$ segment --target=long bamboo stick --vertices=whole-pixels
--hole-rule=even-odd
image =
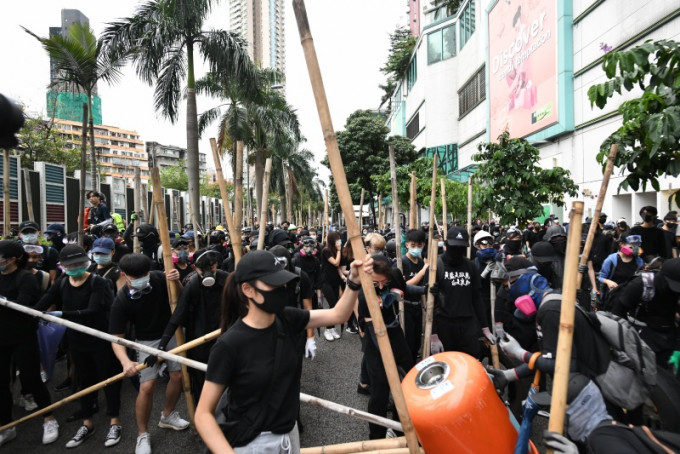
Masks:
[[[327,150],[331,169],[343,212],[346,218],[352,222],[347,222],[348,232],[355,258],[360,259],[366,258],[366,254],[360,234],[361,232],[354,218],[354,212],[348,185],[331,118],[321,74],[307,16],[304,0],[293,0],[293,7],[297,21],[299,33],[308,69]],[[363,291],[367,301],[384,367],[394,402],[406,436],[411,454],[416,454],[418,450],[418,439],[407,409],[394,357],[380,308],[378,306],[376,293],[371,276],[361,269],[360,276]]]
[[[0,432],[36,417],[40,416],[79,398],[83,396],[99,390],[113,383],[126,377],[125,371],[118,374],[71,395],[46,407],[12,422],[0,427]],[[182,358],[176,355],[208,342],[220,336],[221,330],[218,329],[199,338],[193,340],[166,352],[155,349],[155,354],[165,360],[165,353],[177,358]],[[136,367],[138,372],[147,367],[143,362]],[[55,319],[50,321],[62,320],[51,316],[47,316]],[[0,298],[0,305],[2,301]]]
[[[417,224],[416,205],[416,196],[417,192],[416,177],[416,172],[412,172],[411,175],[410,189],[409,224],[409,229],[415,229]]]
[[[583,202],[577,201],[572,204],[567,244],[566,256],[562,289],[562,298],[558,341],[556,355],[556,361],[553,379],[553,388],[549,424],[548,430],[562,434],[563,431],[569,376],[574,324],[577,285],[578,263],[582,227]]]
[[[324,206],[324,218],[322,236],[322,244],[326,245],[325,244],[329,226],[329,196],[328,189],[325,189]]]
[[[261,209],[259,222],[260,228],[259,233],[257,250],[263,250],[265,241],[266,231],[265,227],[267,223],[268,205],[268,200],[270,181],[272,162],[272,158],[267,158],[265,164],[264,181],[263,181]]]
[[[597,230],[599,219],[606,194],[611,174],[612,174],[615,159],[618,152],[618,144],[612,144],[610,150],[601,185],[596,204],[595,212],[593,214],[590,226],[579,264],[579,268],[582,266],[587,264],[594,239],[595,234]],[[577,278],[577,288],[581,288],[583,273],[579,271]]]
[[[363,230],[363,209],[364,203],[365,191],[363,187],[361,190],[360,200],[359,219],[359,228]]]
[[[240,259],[242,254],[241,229],[236,227],[234,219],[232,215],[232,210],[226,188],[226,183],[222,170],[221,159],[219,155],[215,139],[211,137],[210,142],[216,169],[217,178],[220,189],[228,230],[236,264]]]
[[[490,306],[492,327],[495,327],[495,316],[496,294],[496,288],[494,282],[490,280]],[[495,344],[490,345],[490,349],[492,358],[492,364],[495,369],[500,369],[500,362],[498,348],[498,343],[493,343]]]
[[[158,167],[154,167],[151,171],[151,176],[153,184],[153,198],[158,220],[159,227],[158,230],[162,246],[164,270],[166,274],[175,269],[172,260],[171,245],[165,207],[164,196],[160,178],[160,172]],[[193,424],[195,409],[194,400],[191,391],[190,377],[186,365],[181,364],[182,384],[191,423]],[[178,281],[167,280],[166,284],[171,312],[175,311],[180,291],[178,287]],[[185,343],[184,332],[181,326],[176,329],[175,335],[176,341],[178,346]],[[194,236],[196,240],[198,230],[194,230]],[[184,353],[179,356],[186,356]]]
[[[378,230],[382,231],[383,229],[383,222],[382,201],[382,195],[378,193],[378,218],[377,222],[375,226]]]
[[[468,180],[468,194],[467,217],[467,228],[470,238],[472,234],[472,200],[473,200],[472,196],[473,192],[472,181],[472,174]],[[471,259],[471,244],[472,243],[468,242],[467,251],[467,257]]]
[[[300,401],[307,403],[360,419],[365,421],[401,432],[403,432],[402,426],[399,422],[383,417],[379,416],[323,399],[309,395],[304,393],[300,393]]]
[[[432,183],[430,203],[430,213],[429,217],[430,223],[428,231],[428,259],[429,263],[428,276],[428,281],[429,285],[434,285],[436,278],[438,255],[438,246],[433,237],[435,228],[434,217],[436,190],[437,166],[438,156],[434,153],[433,160]],[[426,296],[427,303],[426,306],[425,327],[423,343],[423,349],[422,358],[427,358],[430,354],[430,340],[432,332],[434,305],[435,294],[429,293]]]
[[[368,450],[402,448],[407,446],[405,437],[398,437],[396,438],[361,441],[315,447],[303,448],[301,449],[300,454],[345,454],[357,452],[362,452]]]
[[[389,144],[389,153],[390,169],[392,193],[393,229],[394,227],[397,266],[400,271],[403,271],[401,248],[401,234],[399,210],[398,193],[396,182],[396,169],[394,147]]]
[[[443,220],[442,223],[442,236],[444,241],[446,241],[447,233],[447,225],[448,227],[447,218],[447,208],[446,195],[445,178],[441,177],[440,180],[441,189],[442,209]]]
[[[411,452],[409,448],[395,448],[393,449],[382,449],[365,451],[361,451],[354,453],[350,454],[408,454]],[[415,452],[422,454],[426,452],[421,448]]]

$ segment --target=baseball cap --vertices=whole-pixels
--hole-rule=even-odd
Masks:
[[[118,229],[113,223],[109,223],[102,226],[102,232],[113,231],[118,232]]]
[[[294,230],[295,230],[298,228],[294,225],[296,224],[290,224],[288,228],[289,231]]]
[[[669,286],[672,291],[676,293],[680,293],[680,258],[676,258],[665,261],[663,264],[660,274],[662,274]]]
[[[5,258],[10,257],[20,257],[24,255],[24,250],[22,246],[18,241],[14,240],[0,240],[0,256]]]
[[[76,244],[70,244],[63,247],[59,255],[60,262],[62,266],[67,266],[76,263],[84,262],[89,260],[88,256],[84,249]]]
[[[247,282],[255,280],[260,280],[268,285],[277,286],[284,285],[299,276],[284,269],[283,259],[274,256],[270,251],[258,250],[245,254],[238,263],[234,274],[234,278],[237,283]]]
[[[19,232],[22,233],[26,230],[34,230],[39,231],[40,229],[39,225],[34,221],[30,220],[21,223],[19,227]]]
[[[452,246],[469,246],[469,235],[466,229],[459,227],[454,226],[449,229],[447,233],[447,245]]]
[[[53,223],[48,226],[45,232],[46,233],[58,233],[65,234],[65,229],[63,225],[58,223]]]
[[[108,254],[115,248],[115,244],[113,240],[109,238],[103,237],[101,238],[97,238],[93,243],[91,251],[94,253],[99,253]]]
[[[549,242],[545,241],[541,241],[535,243],[531,249],[531,255],[537,262],[542,263],[552,262],[558,260],[558,258],[553,247]]]

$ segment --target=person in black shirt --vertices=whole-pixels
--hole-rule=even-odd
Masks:
[[[426,242],[426,235],[424,231],[419,229],[413,229],[407,232],[406,239],[406,244],[407,252],[402,258],[402,268],[403,278],[408,285],[419,286],[425,285],[427,281],[427,272],[429,265],[423,260],[422,255]],[[423,306],[421,301],[422,293],[416,293],[406,292],[404,302],[404,315],[405,335],[407,344],[411,353],[412,362],[415,363],[419,354],[421,345],[423,312]]]
[[[335,231],[330,231],[327,236],[327,243],[321,253],[322,286],[321,287],[322,292],[330,308],[334,307],[339,297],[340,287],[342,280],[339,270],[342,256],[342,241],[339,234]],[[341,338],[334,326],[328,326],[324,332],[324,336],[327,341],[331,341]]]
[[[120,236],[120,232],[115,224],[109,223],[102,226],[101,233],[101,237],[109,238],[114,242],[115,248],[115,252],[112,258],[113,262],[117,263],[121,260],[123,256],[131,252],[131,249],[126,246],[121,240]]]
[[[51,242],[52,247],[57,250],[58,253],[65,246],[64,239],[66,235],[65,229],[63,225],[58,223],[53,223],[48,226],[44,233],[44,236],[47,241]]]
[[[94,241],[91,251],[94,262],[88,269],[88,272],[96,274],[110,280],[113,291],[117,292],[126,282],[113,258],[115,255],[115,244],[111,238],[99,238]]]
[[[21,374],[23,387],[33,395],[40,410],[51,404],[50,395],[40,376],[40,360],[37,336],[37,322],[35,318],[4,307],[0,307],[0,426],[12,422],[12,395],[10,381],[12,360]],[[11,240],[0,240],[0,295],[20,305],[32,307],[37,301],[41,292],[33,275],[25,269],[26,255],[19,242]],[[57,421],[48,412],[44,418],[43,445],[55,442],[59,434]],[[0,432],[0,445],[9,442],[16,437],[16,428],[11,428]]]
[[[47,314],[63,318],[100,331],[106,331],[108,306],[113,299],[113,288],[107,280],[95,274],[88,272],[89,261],[85,249],[73,244],[64,247],[60,254],[60,262],[65,271],[66,277],[59,279],[41,299],[35,308],[39,310],[57,309]],[[72,360],[77,372],[79,388],[84,389],[121,372],[121,368],[117,366],[114,355],[108,343],[75,330],[67,329],[66,335]],[[104,446],[112,446],[118,443],[121,437],[121,427],[119,417],[121,381],[116,381],[104,389],[107,403],[107,414],[110,418],[110,428]],[[96,393],[90,393],[80,398],[81,410],[83,421],[75,436],[66,445],[67,449],[77,447],[93,434],[94,428],[92,419],[93,409],[96,399]]]
[[[166,275],[159,271],[151,271],[152,262],[144,254],[132,254],[125,255],[119,265],[127,284],[118,291],[110,312],[109,332],[120,337],[124,337],[127,322],[131,322],[134,327],[137,342],[157,348],[171,315],[166,280],[179,280],[179,273],[174,269]],[[136,402],[136,413],[138,430],[137,445],[138,452],[151,453],[148,423],[152,407],[153,397],[159,365],[155,363],[155,357],[149,357],[149,366],[140,373],[140,387]],[[165,406],[159,422],[159,427],[177,430],[183,430],[189,427],[189,422],[181,418],[174,408],[180,395],[182,379],[178,362],[166,361],[170,378],[165,395]],[[149,355],[138,351],[138,362],[131,361],[124,346],[116,344],[111,345],[127,376],[132,377],[138,373],[136,368],[139,363],[146,362]],[[168,348],[174,348],[175,344],[174,340],[168,344]]]
[[[296,345],[293,341],[303,330],[342,323],[347,320],[356,300],[359,286],[358,267],[363,265],[365,273],[372,273],[372,260],[354,262],[351,269],[348,287],[333,309],[309,311],[287,306],[286,284],[298,277],[283,268],[282,263],[268,251],[253,251],[243,257],[227,280],[223,303],[221,328],[223,332],[211,352],[204,387],[195,414],[196,428],[211,452],[230,452],[231,447],[247,445],[253,452],[266,452],[263,445],[275,446],[280,449],[289,447],[290,452],[299,452],[299,441],[295,424],[299,405],[300,382],[297,378]],[[221,406],[219,410],[220,419],[227,421],[221,428],[215,416],[215,411],[225,388],[229,388],[226,407]]]
[[[664,234],[662,230],[656,227],[657,211],[656,207],[652,206],[645,206],[640,211],[640,215],[644,222],[639,226],[634,226],[630,231],[629,235],[640,235],[642,239],[642,248],[644,257],[652,257],[659,256],[663,258],[667,258],[671,256],[666,249],[666,242]]]
[[[183,282],[186,277],[194,271],[194,265],[190,263],[189,256],[189,242],[187,239],[180,237],[172,242],[172,259],[174,268],[178,270],[180,277],[180,281]]]
[[[112,222],[112,218],[109,209],[103,199],[103,195],[96,191],[89,191],[86,195],[89,201],[92,206],[89,211],[88,218],[88,225],[90,229],[98,225],[102,225],[105,223]]]
[[[678,258],[678,246],[676,241],[677,225],[677,212],[673,211],[669,211],[664,218],[664,225],[660,229],[664,232],[664,236],[666,240],[666,251],[667,257],[663,258]]]
[[[38,265],[38,268],[50,274],[50,282],[54,282],[58,274],[58,268],[57,264],[59,259],[59,255],[57,249],[48,246],[43,247],[42,258]],[[19,237],[24,244],[39,245],[40,229],[37,223],[29,220],[21,223],[19,229]]]

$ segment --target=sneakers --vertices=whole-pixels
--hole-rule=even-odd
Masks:
[[[326,328],[324,332],[324,336],[327,341],[334,341],[335,339],[335,338],[332,333],[333,328]]]
[[[86,425],[82,425],[78,430],[75,435],[65,446],[67,448],[74,448],[79,446],[88,438],[94,433],[94,427],[90,429]]]
[[[29,412],[36,410],[38,407],[32,395],[33,394],[27,394],[25,395],[21,395],[18,400],[18,405],[24,407],[25,410]]]
[[[338,334],[336,329],[334,328],[332,328],[331,331],[331,333],[334,339],[337,340],[341,338],[340,334]]]
[[[0,446],[1,446],[16,438],[16,429],[17,428],[13,427],[0,432]]]
[[[166,417],[165,418],[161,412],[161,417],[158,426],[161,428],[165,428],[180,431],[188,428],[190,425],[189,421],[182,419],[177,411],[175,410]]]
[[[42,369],[40,373],[41,379],[41,381],[44,383],[46,383],[49,379],[47,372],[43,370]]]
[[[346,328],[346,332],[350,334],[356,334],[358,333],[358,329],[354,326],[351,325]]]
[[[386,438],[388,439],[393,438],[397,438],[397,436],[394,430],[390,428],[388,428],[386,432]]]
[[[147,432],[140,434],[137,438],[136,446],[135,450],[135,454],[151,454],[150,437],[149,433]]]
[[[119,443],[121,439],[122,425],[114,424],[110,426],[109,431],[107,435],[104,443],[105,447],[110,447],[115,445]]]
[[[44,421],[43,427],[43,431],[42,444],[49,444],[53,442],[58,438],[59,434],[59,425],[56,420],[52,420]]]

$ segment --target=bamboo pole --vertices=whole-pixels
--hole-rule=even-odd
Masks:
[[[133,222],[133,253],[141,253],[141,247],[139,239],[136,234],[138,228],[140,223],[140,219],[141,215],[140,211],[141,205],[140,206],[141,184],[141,171],[139,166],[134,166],[134,180],[133,203],[133,209],[135,214],[135,218]]]
[[[493,281],[490,280],[490,306],[492,327],[495,327],[495,316],[496,294],[496,288]],[[492,364],[495,369],[500,369],[500,362],[497,342],[489,346],[490,347],[492,358]]]
[[[435,201],[436,195],[437,163],[438,157],[435,153],[433,157],[432,186],[431,191],[429,220],[430,224],[428,231],[428,261],[429,259],[428,279],[429,285],[433,285],[436,281],[436,277],[438,256],[438,246],[433,237],[435,225],[434,221]],[[430,356],[430,340],[432,332],[434,305],[435,295],[429,292],[426,296],[427,301],[426,308],[425,324],[422,359]]]
[[[71,395],[46,407],[12,422],[0,427],[0,432],[34,418],[40,416],[79,398],[83,396],[99,390],[119,380],[126,378],[125,371],[118,374]],[[159,356],[163,357],[163,354],[170,354],[173,356],[187,351],[195,347],[211,341],[220,336],[221,330],[218,329],[201,337],[177,347],[167,352],[154,349]],[[136,367],[138,372],[147,367],[143,362]],[[62,320],[51,316],[47,316],[56,320]]]
[[[23,182],[25,189],[26,195],[26,199],[27,211],[28,219],[35,220],[33,205],[32,192],[30,184],[30,178],[28,170],[22,170],[23,178]]]
[[[382,200],[382,195],[378,193],[378,218],[376,227],[381,231],[383,230],[383,221]]]
[[[328,189],[325,190],[324,205],[324,218],[322,236],[322,244],[325,244],[329,226],[329,194]]]
[[[164,196],[161,184],[159,168],[155,166],[151,171],[151,176],[153,184],[153,199],[156,210],[159,226],[158,230],[162,246],[163,260],[166,275],[175,269],[172,260],[171,246],[164,201]],[[187,367],[181,363],[182,383],[190,419],[193,426],[194,420],[195,407],[192,392],[191,394],[190,378]],[[175,310],[180,291],[178,287],[179,281],[167,280],[167,289],[171,313]],[[178,346],[185,343],[184,332],[181,326],[176,329],[175,335],[176,341]],[[194,237],[197,238],[197,231],[194,229]]]
[[[403,448],[407,446],[405,437],[396,437],[398,438],[372,440],[366,441],[359,441],[339,444],[305,448],[301,449],[300,454],[345,454],[357,452],[363,452],[367,450]]]
[[[441,194],[443,219],[442,226],[442,236],[444,241],[446,241],[447,235],[447,225],[448,227],[447,218],[447,208],[446,195],[445,178],[440,178]]]
[[[272,158],[267,158],[265,164],[265,168],[262,192],[261,211],[259,222],[260,228],[257,249],[259,250],[263,250],[265,241],[266,232],[265,227],[267,222],[268,206],[268,199],[272,162]]]
[[[399,432],[403,431],[402,426],[399,422],[383,417],[378,416],[367,412],[349,407],[330,401],[326,400],[303,393],[300,393],[300,401],[324,408],[359,419],[370,422],[374,424],[389,428]]]
[[[595,212],[594,212],[579,264],[579,268],[587,264],[594,239],[607,190],[611,174],[613,170],[614,164],[618,150],[618,144],[612,144],[610,148],[609,154],[596,204]],[[583,273],[579,272],[577,278],[577,288],[581,288]]]
[[[242,253],[242,249],[240,229],[237,229],[232,213],[231,204],[230,204],[226,188],[226,183],[222,170],[221,159],[219,155],[216,142],[214,138],[210,138],[210,142],[213,154],[213,158],[215,163],[218,183],[223,203],[224,210],[231,243],[235,259],[235,265],[240,260]]]
[[[355,221],[350,193],[330,114],[322,78],[307,16],[304,0],[294,0],[293,5],[301,41],[305,56],[328,154],[328,158],[342,209],[346,218],[352,217],[352,222],[347,223],[348,231],[348,237],[351,243],[355,258],[361,260],[367,256],[361,239],[359,227]],[[410,454],[419,453],[417,436],[408,413],[394,357],[381,312],[378,306],[376,293],[371,275],[360,270],[360,277],[363,291],[367,301],[388,382],[398,414],[408,442]]]
[[[382,449],[365,451],[361,451],[354,453],[350,454],[408,454],[411,452],[409,448],[395,448],[393,449]],[[422,454],[426,453],[421,447],[415,452]]]
[[[363,230],[363,209],[364,203],[365,191],[363,187],[361,190],[360,202],[359,217],[359,228]]]
[[[549,424],[548,430],[562,434],[564,426],[564,421],[573,337],[577,285],[577,268],[581,238],[583,207],[583,202],[577,201],[572,204],[567,244],[562,290],[562,298],[558,341],[556,355],[556,361],[553,379],[553,388]],[[552,449],[547,451],[552,454]]]
[[[401,249],[401,235],[399,211],[398,193],[396,183],[396,168],[394,150],[393,145],[389,145],[389,152],[390,170],[392,193],[393,229],[394,227],[397,266],[400,272],[403,270]]]
[[[84,238],[85,234],[84,229],[85,222],[84,215],[84,210],[86,198],[86,173],[87,129],[88,107],[88,103],[83,103],[83,118],[82,125],[81,148],[81,157],[80,170],[79,187],[80,193],[78,211],[78,217],[79,221],[78,230],[78,243],[82,248],[84,245]],[[7,234],[8,230],[4,233]]]
[[[409,216],[409,229],[415,229],[417,224],[416,205],[416,194],[417,190],[416,177],[416,172],[411,172],[410,193]]]
[[[472,231],[472,174],[468,180],[468,194],[467,217],[467,227],[468,233],[471,239]],[[468,242],[467,251],[467,257],[470,258],[471,256],[471,244],[472,243]]]

